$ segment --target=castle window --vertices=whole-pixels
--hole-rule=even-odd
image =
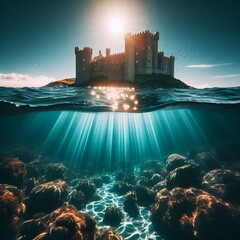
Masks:
[[[149,51],[151,48],[151,46],[149,46]]]
[[[138,64],[138,60],[136,60],[136,64]]]
[[[83,57],[83,62],[85,62],[85,59]]]
[[[137,55],[140,53],[136,52],[136,56]]]
[[[83,71],[85,71],[85,67],[83,67]]]

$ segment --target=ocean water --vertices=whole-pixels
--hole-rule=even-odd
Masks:
[[[219,145],[240,144],[240,87],[234,88],[190,89],[162,89],[138,91],[133,89],[99,89],[53,88],[0,88],[0,130],[1,134],[0,147],[1,151],[11,148],[22,147],[35,148],[48,154],[56,160],[62,161],[72,167],[77,168],[84,164],[92,164],[108,170],[124,167],[126,162],[139,163],[145,161],[162,159],[172,153],[185,154],[195,148],[200,147],[207,147]]]
[[[106,173],[112,176],[115,171],[124,170],[130,165],[136,169],[140,164],[153,160],[164,162],[170,154],[177,153],[187,156],[199,149],[221,149],[224,157],[231,159],[239,158],[240,150],[240,87],[232,88],[190,89],[171,89],[137,90],[130,88],[106,88],[102,87],[81,89],[82,88],[6,88],[0,87],[0,155],[12,153],[22,150],[40,152],[48,157],[49,161],[62,162],[68,167],[78,172],[89,167],[93,174]],[[120,233],[127,239],[154,239],[158,238],[151,225],[149,219],[150,212],[146,208],[141,208],[141,214],[136,222],[125,216],[125,222],[116,231]],[[114,182],[112,182],[98,190],[102,200],[88,204],[83,210],[93,215],[101,229],[105,227],[101,220],[105,207],[114,204],[121,207],[123,199],[115,194],[108,191]]]

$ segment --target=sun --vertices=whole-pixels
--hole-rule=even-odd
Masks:
[[[112,32],[117,33],[122,33],[124,29],[124,23],[123,19],[119,18],[112,18],[109,23],[110,28]]]

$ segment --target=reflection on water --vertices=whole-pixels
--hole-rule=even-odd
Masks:
[[[109,102],[107,103],[111,105],[112,111],[136,111],[137,109],[138,101],[136,95],[135,89],[134,88],[124,87],[119,88],[115,87],[105,87],[99,86],[101,87],[93,87],[93,89],[91,92],[91,94],[95,100],[99,100]]]

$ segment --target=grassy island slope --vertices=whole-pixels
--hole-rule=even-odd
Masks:
[[[138,89],[145,89],[166,88],[191,88],[191,86],[189,86],[180,80],[164,74],[144,74],[142,75],[137,75],[134,82],[115,80],[113,81],[104,76],[100,76],[92,79],[89,81],[85,82],[80,85],[76,85],[75,82],[75,78],[66,79],[53,82],[50,83],[45,86],[50,87],[64,87],[71,86],[75,87],[104,86],[126,87],[134,87]]]

